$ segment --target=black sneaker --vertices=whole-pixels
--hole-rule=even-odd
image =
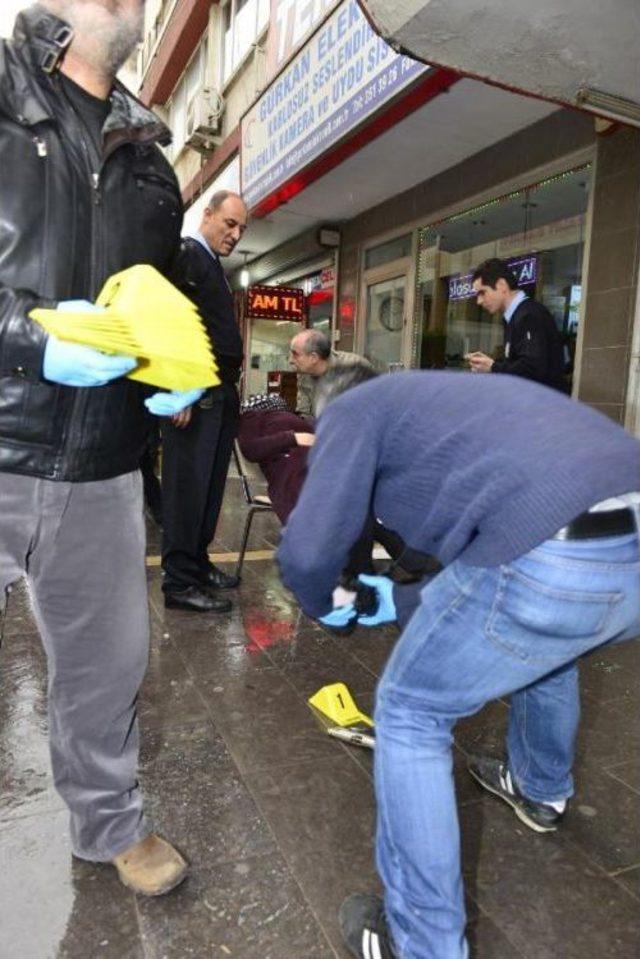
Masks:
[[[564,811],[560,812],[550,805],[529,799],[521,794],[513,780],[506,764],[497,759],[477,756],[472,758],[467,769],[473,777],[483,788],[502,799],[511,806],[520,820],[534,831],[542,833],[555,831],[564,816]]]
[[[353,894],[344,900],[340,909],[339,922],[342,937],[351,954],[359,959],[398,959],[393,945],[384,914],[383,903],[379,897],[365,894]]]

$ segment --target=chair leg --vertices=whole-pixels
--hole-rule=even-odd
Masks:
[[[243,565],[250,531],[254,514],[258,509],[253,505],[249,510],[245,524],[242,541],[235,573],[236,577],[240,577]]]

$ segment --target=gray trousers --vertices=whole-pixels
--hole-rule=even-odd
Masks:
[[[104,481],[81,483],[56,482],[0,472],[0,602],[8,586],[25,575],[48,664],[50,755],[55,785],[70,810],[72,847],[78,857],[105,862],[147,835],[137,780],[138,736],[135,700],[147,666],[149,634],[141,476],[137,471]]]

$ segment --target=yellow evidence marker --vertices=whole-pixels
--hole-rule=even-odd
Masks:
[[[149,264],[131,267],[110,277],[95,302],[103,310],[82,312],[36,308],[28,314],[50,333],[62,340],[92,347],[106,353],[129,355],[137,358],[139,364],[128,374],[128,378],[166,389],[183,391],[218,385],[217,367],[206,330],[194,304]]]
[[[350,692],[344,683],[339,682],[322,687],[308,700],[309,704],[324,716],[331,720],[333,726],[349,727],[361,724],[373,728],[374,724],[371,718],[359,710]]]

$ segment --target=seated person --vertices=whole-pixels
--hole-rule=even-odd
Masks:
[[[252,396],[242,404],[238,440],[241,452],[246,459],[259,465],[268,482],[267,491],[277,516],[284,526],[297,501],[307,472],[307,454],[315,439],[313,420],[290,411],[284,399],[278,394]],[[375,518],[370,518],[351,552],[348,564],[343,574],[343,584],[349,587],[360,572],[373,572],[372,551],[374,540],[382,544],[391,558],[392,564],[386,573],[398,582],[412,582],[439,568],[439,564],[433,558],[409,548],[398,534],[385,528]]]
[[[313,422],[289,410],[285,401],[279,394],[255,395],[242,404],[238,437],[240,450],[247,460],[259,464],[268,484],[268,493],[277,516],[284,526],[297,501],[306,472],[307,449],[314,443],[314,427]]]

